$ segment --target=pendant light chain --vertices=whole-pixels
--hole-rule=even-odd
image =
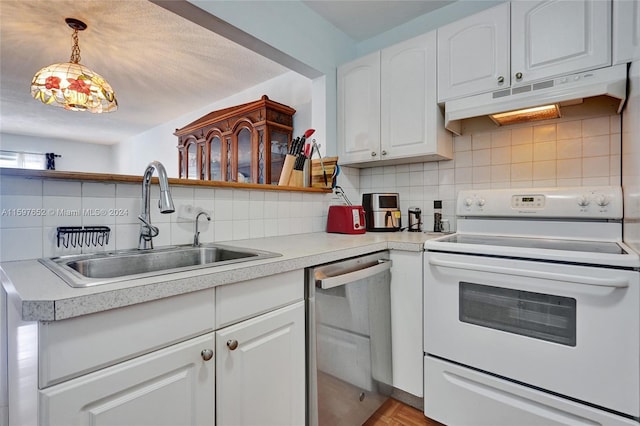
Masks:
[[[78,33],[78,29],[74,29],[72,36],[73,41],[73,45],[70,60],[71,64],[72,63],[78,64],[80,62],[81,58],[79,44]]]

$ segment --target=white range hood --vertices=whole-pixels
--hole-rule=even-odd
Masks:
[[[618,113],[622,110],[626,96],[627,64],[621,64],[615,66],[553,78],[524,85],[515,86],[510,88],[445,102],[445,128],[460,136],[462,130],[461,121],[465,119],[550,104],[556,104],[604,95],[619,100]]]

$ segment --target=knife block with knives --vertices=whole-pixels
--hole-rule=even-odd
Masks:
[[[305,168],[305,163],[308,164],[308,160],[311,154],[311,145],[306,143],[306,139],[316,131],[313,129],[308,129],[301,138],[299,137],[292,141],[289,151],[285,158],[278,185],[283,186],[295,186],[302,187],[305,183],[304,173],[309,171],[309,167]]]

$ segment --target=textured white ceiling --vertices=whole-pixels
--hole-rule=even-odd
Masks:
[[[0,130],[5,133],[109,144],[120,142],[160,124],[218,101],[289,71],[284,67],[167,10],[147,0],[0,0]],[[79,35],[82,63],[103,76],[115,90],[119,105],[117,112],[99,115],[70,111],[41,104],[31,98],[29,88],[32,76],[43,66],[68,61],[71,53],[71,31],[64,21],[65,17],[73,17],[84,21],[89,27]],[[303,1],[313,10],[356,41],[372,37],[452,2],[435,0],[321,1]]]
[[[31,0],[13,1],[1,0],[0,5],[0,73],[0,106],[2,133],[55,137],[92,143],[116,143],[169,120],[230,96],[243,90],[287,72],[286,68],[172,13],[146,0],[54,0]],[[93,114],[67,111],[62,108],[47,106],[31,98],[29,89],[32,76],[42,67],[53,63],[70,61],[72,31],[64,21],[67,16],[85,21],[89,28],[79,33],[81,63],[102,75],[114,87],[119,105],[118,111],[107,114]]]
[[[436,0],[303,0],[305,4],[354,40],[361,41],[371,38],[409,21],[421,15],[431,12],[454,2],[455,0],[442,1]]]

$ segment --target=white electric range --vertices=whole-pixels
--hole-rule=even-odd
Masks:
[[[622,242],[622,193],[619,187],[544,188],[460,191],[456,204],[457,233],[425,242],[424,296],[425,415],[448,425],[528,425],[575,424],[638,425],[640,411],[640,258]]]

